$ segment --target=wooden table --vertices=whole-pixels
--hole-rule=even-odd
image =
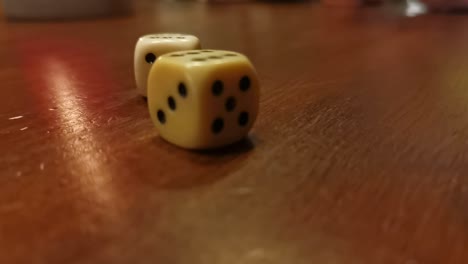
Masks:
[[[33,263],[56,264],[61,263],[261,264],[361,263],[444,264],[468,262],[468,17],[461,15],[431,15],[408,18],[403,7],[393,5],[355,10],[325,8],[314,2],[214,4],[145,1],[139,4],[135,15],[129,17],[59,22],[0,22],[0,171],[0,264]],[[222,151],[195,152],[179,149],[158,138],[149,117],[145,101],[136,94],[133,73],[133,48],[138,35],[161,31],[192,33],[200,37],[205,47],[238,51],[248,55],[256,66],[263,86],[259,118],[249,140]]]

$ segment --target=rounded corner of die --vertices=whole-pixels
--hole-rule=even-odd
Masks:
[[[146,35],[142,35],[138,37],[137,42],[137,43],[141,43],[148,40],[151,35],[152,34],[144,34]]]

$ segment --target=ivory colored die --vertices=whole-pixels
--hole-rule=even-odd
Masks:
[[[259,83],[255,69],[247,57],[239,53],[229,51],[213,50],[192,50],[194,51],[176,52],[163,55],[155,63],[150,72],[148,79],[148,100],[150,115],[161,137],[170,142],[181,147],[192,149],[203,149],[220,147],[239,141],[247,135],[257,116],[260,96]]]
[[[173,33],[163,33],[161,34],[153,34],[140,37],[136,44],[134,56],[134,67],[136,82],[136,86],[139,93],[143,96],[147,97],[147,80],[148,74],[153,64],[159,56],[170,52],[187,50],[200,49],[200,42],[198,38],[192,35],[179,34]]]

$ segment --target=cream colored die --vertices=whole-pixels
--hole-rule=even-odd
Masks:
[[[137,89],[140,94],[146,97],[147,95],[147,77],[152,65],[158,57],[166,53],[177,51],[200,49],[200,41],[196,36],[172,33],[163,33],[161,34],[153,34],[140,37],[136,44],[134,56],[134,69]]]
[[[259,85],[255,69],[247,57],[236,52],[215,50],[197,50],[199,51],[175,52],[161,56],[155,63],[150,72],[148,79],[148,100],[150,115],[161,137],[170,142],[181,147],[192,149],[198,149],[213,148],[228,145],[242,139],[247,135],[257,116],[260,96]]]

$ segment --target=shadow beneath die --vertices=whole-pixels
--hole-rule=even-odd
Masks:
[[[146,97],[139,95],[138,96],[138,101],[140,104],[144,104],[146,106],[148,105],[148,101],[147,97]]]
[[[241,171],[249,159],[249,157],[255,148],[255,142],[249,137],[230,145],[216,149],[202,150],[189,150],[178,147],[156,136],[153,140],[159,151],[164,154],[157,163],[159,165],[157,170],[150,174],[143,173],[146,184],[151,185],[157,188],[170,190],[181,189],[191,189],[199,186],[215,184],[219,180],[226,178],[238,171]]]
[[[218,157],[220,157],[230,155],[235,155],[240,154],[251,151],[255,146],[251,138],[247,137],[239,141],[224,147],[214,149],[202,150],[192,150],[192,152],[203,155]]]

